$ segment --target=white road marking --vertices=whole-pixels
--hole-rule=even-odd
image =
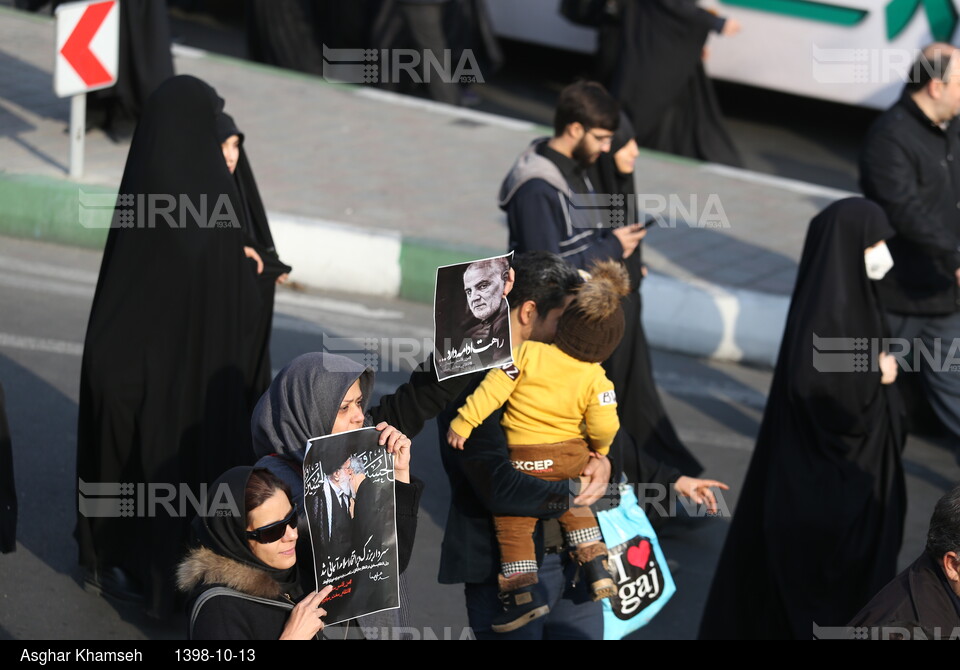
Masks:
[[[0,254],[0,266],[6,271],[12,273],[28,274],[50,279],[57,279],[67,281],[72,281],[95,285],[98,278],[98,273],[54,264],[30,261],[25,261],[15,257]]]
[[[60,354],[75,356],[81,356],[83,351],[83,343],[62,340],[32,337],[0,332],[0,347]]]
[[[36,291],[60,295],[92,299],[95,289],[95,285],[73,282],[67,282],[55,279],[46,279],[40,276],[0,271],[0,286],[29,291]]]
[[[404,316],[403,311],[376,308],[372,308],[359,303],[324,297],[300,294],[285,290],[279,290],[276,294],[275,304],[297,307],[303,307],[336,314],[341,314],[381,320],[401,320]]]

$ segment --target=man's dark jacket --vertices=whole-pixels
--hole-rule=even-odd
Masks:
[[[880,296],[884,307],[893,313],[927,315],[950,314],[958,309],[958,296],[955,272],[960,266],[960,124],[955,118],[944,130],[929,120],[907,93],[875,121],[866,138],[860,159],[860,185],[865,195],[883,207],[897,235],[887,242],[895,263],[893,268],[879,284]]]
[[[623,247],[603,217],[609,210],[609,205],[601,206],[583,167],[577,161],[550,148],[548,138],[542,138],[535,141],[520,155],[502,183],[497,203],[507,214],[509,234],[509,249],[518,254],[536,249],[553,252],[578,269],[587,270],[593,261],[622,258]]]
[[[941,570],[929,553],[924,552],[911,566],[902,572],[876,595],[854,618],[849,625],[854,627],[914,623],[918,624],[926,631],[940,636],[946,639],[960,630],[960,612],[958,608],[958,597],[950,590]]]

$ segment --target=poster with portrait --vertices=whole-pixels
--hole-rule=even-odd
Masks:
[[[513,363],[512,355],[509,305],[504,293],[510,270],[512,253],[504,255],[437,268],[434,310],[435,322],[434,345],[434,362],[438,381]]]
[[[330,625],[370,613],[399,607],[399,566],[396,523],[393,458],[378,442],[380,433],[373,428],[362,429],[311,439],[308,443],[303,466],[304,480],[304,503],[313,551],[316,582],[319,586],[333,585],[333,590],[322,604],[327,613],[325,624]]]

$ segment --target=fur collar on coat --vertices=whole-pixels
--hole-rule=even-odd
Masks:
[[[248,595],[272,599],[281,599],[283,594],[281,584],[266,572],[219,555],[204,546],[191,550],[179,566],[177,572],[178,587],[183,591],[188,593],[199,587],[206,586],[222,585]]]

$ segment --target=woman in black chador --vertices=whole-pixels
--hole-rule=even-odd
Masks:
[[[253,360],[250,405],[255,406],[263,392],[268,388],[272,377],[269,350],[276,285],[285,283],[292,268],[280,260],[272,238],[266,214],[244,146],[244,136],[230,115],[222,112],[217,116],[217,137],[220,142],[229,171],[233,174],[242,205],[241,220],[243,227],[244,254],[257,263],[261,305],[260,316],[253,332]]]
[[[119,511],[93,514],[89,496],[79,510],[77,532],[81,561],[89,586],[119,597],[142,602],[151,614],[162,617],[172,611],[174,592],[173,572],[188,535],[188,525],[206,485],[232,466],[253,463],[250,424],[258,355],[257,326],[263,315],[261,291],[257,284],[257,263],[245,256],[246,207],[226,163],[217,130],[223,102],[212,88],[194,77],[178,76],[164,82],[149,100],[132,141],[105,250],[85,340],[80,389],[77,467],[81,495],[92,495],[89,484],[114,483],[134,485],[121,491]]]
[[[696,0],[618,0],[620,31],[616,49],[620,56],[610,89],[634,122],[639,146],[708,161],[738,166],[743,163],[726,129],[711,81],[707,76],[702,63],[703,48],[711,30],[729,36],[740,28],[734,19],[725,19],[697,6]],[[608,40],[600,49],[607,52],[613,48]]]
[[[652,457],[680,471],[684,475],[695,477],[704,470],[696,457],[683,445],[663,407],[654,381],[650,354],[641,321],[642,303],[640,289],[644,271],[641,242],[633,253],[623,261],[630,279],[630,292],[622,301],[626,327],[621,343],[603,366],[616,391],[619,417],[622,426],[633,439],[635,448],[625,447],[623,455],[623,469],[630,481],[639,481],[638,449]],[[622,197],[622,205],[609,210],[619,217],[612,225],[629,225],[637,222],[636,195],[633,171],[638,152],[634,129],[628,117],[621,112],[619,127],[612,140],[610,151],[601,155],[588,174],[597,192]]]
[[[879,346],[886,331],[873,283],[893,265],[883,241],[894,234],[880,207],[864,199],[848,199],[830,205],[810,223],[770,393],[756,445],[705,609],[699,634],[706,638],[812,638],[816,626],[844,626],[871,596],[895,576],[906,504],[901,455],[905,437],[899,400],[894,385],[897,362]]]

